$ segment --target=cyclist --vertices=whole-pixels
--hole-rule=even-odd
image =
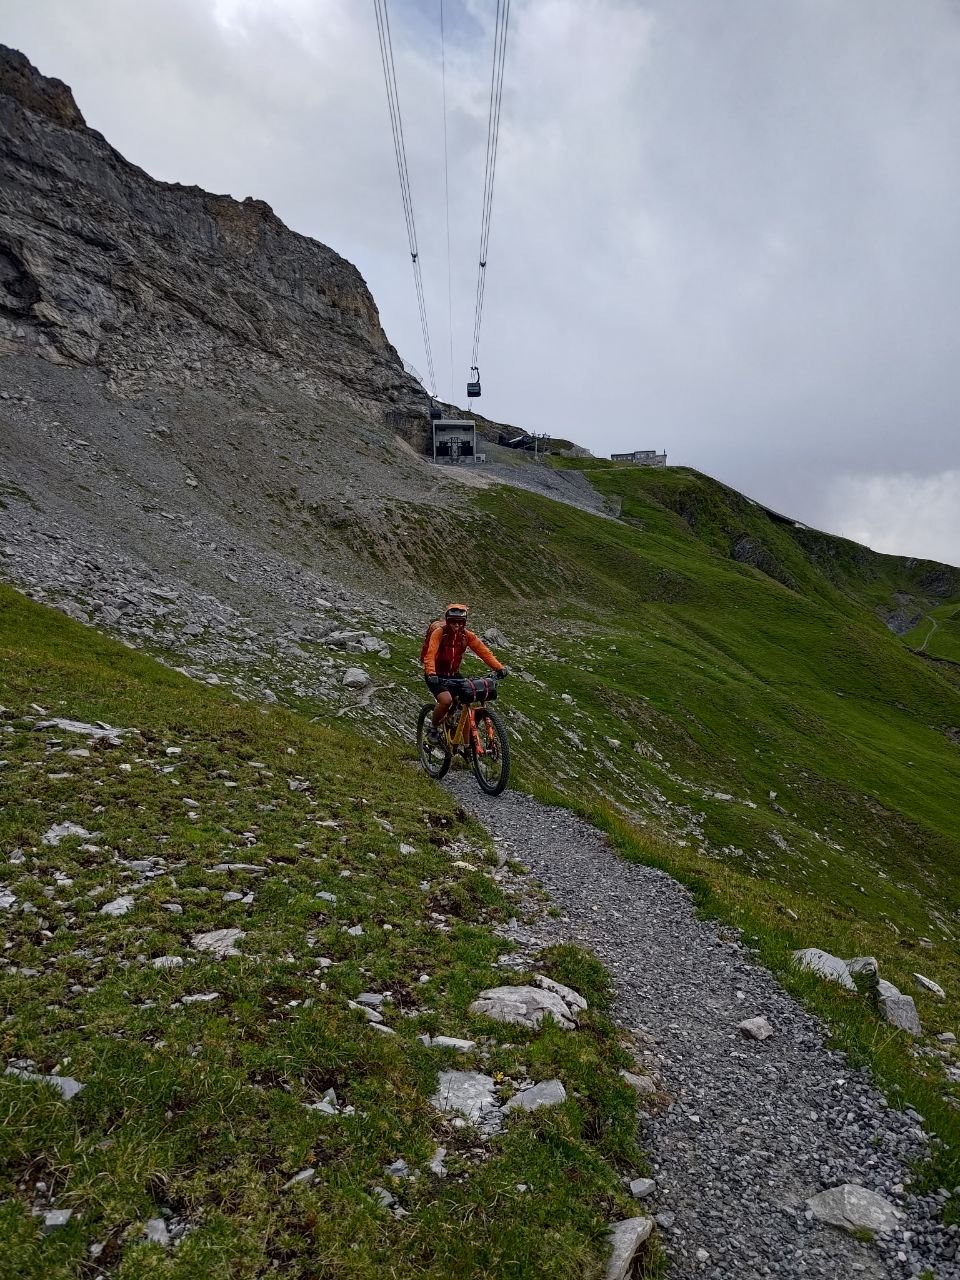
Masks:
[[[460,679],[459,668],[465,651],[468,647],[493,670],[497,678],[508,676],[508,670],[476,634],[466,628],[468,608],[465,604],[449,604],[445,611],[444,618],[431,623],[425,639],[421,656],[427,685],[436,700],[428,737],[432,743],[439,745],[442,740],[440,728],[454,701],[448,682]]]

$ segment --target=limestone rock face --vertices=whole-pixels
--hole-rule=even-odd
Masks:
[[[37,353],[56,363],[94,366],[108,373],[115,387],[140,389],[148,371],[151,384],[217,381],[232,377],[247,386],[256,376],[278,372],[316,394],[336,388],[359,403],[390,400],[399,408],[423,412],[427,399],[384,335],[374,301],[357,269],[325,245],[289,230],[263,201],[214,195],[197,188],[159,182],[127,161],[85,122],[67,85],[41,75],[21,53],[0,45],[0,312],[0,353]]]
[[[842,1228],[852,1232],[865,1229],[877,1232],[889,1232],[895,1229],[901,1215],[887,1200],[875,1193],[857,1184],[843,1184],[820,1193],[808,1199],[806,1203],[816,1219]]]

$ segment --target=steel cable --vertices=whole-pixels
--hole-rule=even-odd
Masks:
[[[416,231],[411,187],[407,162],[388,13],[386,0],[374,0],[374,3],[390,120],[401,190],[401,196],[415,283],[415,288],[430,382],[431,393],[436,397],[437,387],[429,331]]]

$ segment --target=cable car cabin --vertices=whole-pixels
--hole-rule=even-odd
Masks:
[[[479,398],[481,395],[481,386],[478,367],[471,367],[471,373],[475,377],[467,383],[467,398]]]

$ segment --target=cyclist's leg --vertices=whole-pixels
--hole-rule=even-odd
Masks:
[[[432,717],[432,722],[435,727],[439,728],[445,719],[452,705],[453,697],[451,693],[447,690],[442,690],[436,697],[436,703]]]

